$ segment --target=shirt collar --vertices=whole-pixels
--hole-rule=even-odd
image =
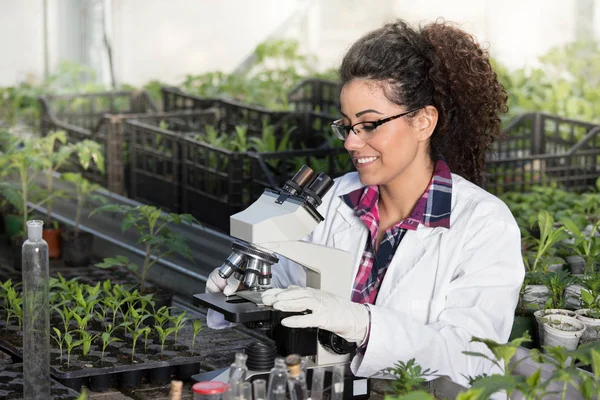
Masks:
[[[452,195],[452,179],[451,172],[443,157],[440,156],[436,162],[433,176],[427,189],[417,202],[410,215],[400,223],[399,227],[411,230],[416,230],[419,224],[429,227],[437,227],[450,228],[451,203]],[[377,206],[379,195],[379,186],[367,186],[355,190],[340,196],[345,203],[352,209],[359,218],[366,214],[369,214],[379,221],[379,215]]]

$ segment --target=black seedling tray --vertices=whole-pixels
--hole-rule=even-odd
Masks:
[[[66,363],[66,345],[63,349],[62,363],[60,359],[60,352],[54,340],[51,344],[51,374],[57,381],[70,388],[80,391],[83,384],[94,391],[104,391],[114,387],[129,389],[138,387],[143,381],[158,385],[167,384],[174,377],[185,381],[201,370],[210,370],[227,366],[234,360],[234,354],[257,339],[236,329],[218,330],[204,328],[196,338],[194,354],[190,353],[188,346],[181,344],[184,340],[189,343],[191,336],[191,326],[186,326],[178,335],[178,342],[174,341],[172,336],[166,341],[162,357],[160,355],[160,339],[151,334],[148,340],[146,353],[144,353],[144,340],[143,335],[138,339],[134,356],[135,363],[131,363],[131,336],[123,331],[113,334],[124,342],[115,342],[108,346],[105,352],[104,363],[100,363],[101,343],[94,341],[87,356],[83,358],[80,347],[72,351],[68,369]],[[0,321],[0,348],[18,360],[22,360],[22,336],[15,326],[10,326],[7,331],[4,321]],[[91,336],[101,332],[88,326],[87,331]],[[77,333],[73,338],[78,339]]]
[[[124,389],[137,387],[146,375],[151,383],[161,385],[169,383],[173,375],[182,380],[188,380],[194,374],[198,372],[202,358],[199,353],[191,354],[188,347],[170,340],[169,345],[165,344],[164,352],[160,355],[160,341],[148,338],[147,353],[144,353],[144,343],[143,338],[137,341],[133,364],[131,360],[131,342],[124,338],[125,342],[116,342],[108,346],[105,352],[104,361],[100,363],[101,351],[101,346],[93,343],[86,357],[82,356],[80,347],[73,351],[70,357],[69,368],[66,363],[66,349],[64,348],[61,362],[59,349],[53,347],[50,354],[51,374],[59,382],[72,389],[80,391],[83,384],[95,391],[103,391],[116,386]],[[7,352],[16,357],[22,359],[22,334],[15,329],[8,328],[11,333],[0,335],[0,347]],[[92,335],[100,332],[88,329],[88,333]],[[122,331],[116,337],[124,337]]]
[[[23,377],[22,364],[0,365],[0,399],[9,400],[23,400]],[[79,393],[61,384],[54,380],[51,380],[51,394],[53,400],[70,400],[79,398]]]

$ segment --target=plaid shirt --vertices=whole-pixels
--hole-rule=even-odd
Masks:
[[[361,188],[342,196],[343,201],[354,210],[355,215],[359,217],[369,230],[371,239],[367,241],[354,284],[352,295],[352,302],[374,304],[380,287],[392,258],[398,245],[408,230],[416,230],[419,224],[429,227],[450,227],[450,220],[452,185],[451,173],[444,159],[440,157],[436,163],[433,176],[428,188],[417,202],[410,215],[406,218],[385,231],[377,252],[374,251],[379,229],[379,213],[378,208],[379,190],[378,186],[370,186]]]

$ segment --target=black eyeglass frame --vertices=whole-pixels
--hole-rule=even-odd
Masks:
[[[386,123],[397,119],[412,113],[421,109],[423,107],[419,107],[393,116],[388,117],[375,121],[364,121],[358,122],[352,125],[343,125],[335,122],[342,120],[333,121],[330,126],[335,135],[340,139],[344,141],[346,140],[350,133],[351,130],[354,134],[360,137],[354,130],[354,127],[361,124],[374,124],[374,129]],[[342,127],[346,133],[344,137],[340,137],[339,132],[334,127]]]

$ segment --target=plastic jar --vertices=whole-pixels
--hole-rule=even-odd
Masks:
[[[194,395],[194,400],[229,400],[228,397],[229,385],[223,382],[215,381],[207,381],[205,382],[198,382],[192,386],[192,390]]]

